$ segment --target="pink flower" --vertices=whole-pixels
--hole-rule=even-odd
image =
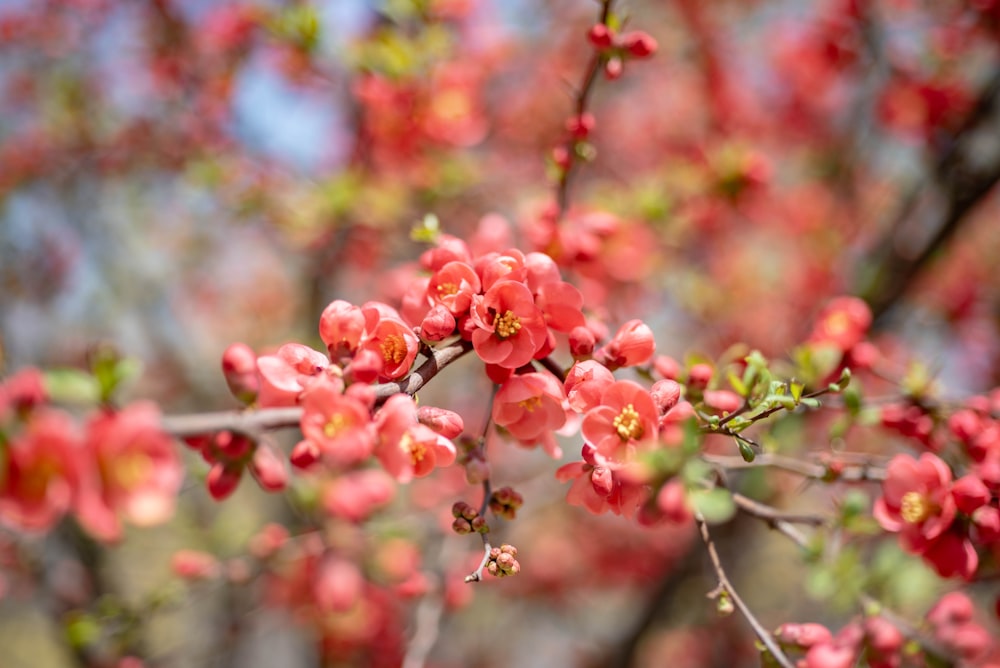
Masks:
[[[472,342],[477,354],[485,362],[514,370],[528,363],[547,342],[548,333],[542,313],[537,307],[529,290],[524,284],[510,280],[496,282],[483,296],[476,298],[471,314],[475,327],[472,333]]]
[[[152,402],[136,402],[117,412],[100,413],[89,421],[86,430],[86,447],[94,462],[84,479],[75,509],[82,525],[94,536],[105,541],[119,540],[122,532],[120,517],[139,526],[148,526],[164,522],[173,515],[176,499],[184,474],[173,440],[160,427],[160,411]]]
[[[412,398],[405,394],[397,394],[390,397],[376,414],[375,423],[378,439],[375,454],[387,472],[401,482],[409,482],[412,478],[426,476],[437,466],[447,466],[455,462],[456,452],[453,442],[418,422],[416,405]]]
[[[606,388],[615,382],[612,372],[598,362],[591,360],[578,362],[570,369],[564,382],[564,388],[570,407],[579,413],[584,413],[599,404],[602,395]]]
[[[587,412],[582,425],[582,433],[585,440],[594,445],[598,453],[609,460],[619,462],[630,461],[638,444],[656,438],[658,417],[657,409],[649,392],[637,383],[623,380],[615,382],[606,388],[601,397],[601,403]]]
[[[903,547],[912,553],[920,554],[951,525],[955,518],[957,509],[951,492],[952,474],[946,463],[934,454],[925,453],[917,460],[906,454],[896,455],[888,464],[886,478],[883,482],[883,495],[876,500],[873,509],[874,516],[886,531],[899,532]]]
[[[525,266],[525,258],[522,252],[516,249],[508,249],[500,253],[488,253],[476,259],[474,266],[481,279],[483,291],[487,291],[499,281],[505,280],[523,283],[527,277],[527,270]]]
[[[76,427],[68,415],[54,409],[38,409],[30,417],[19,434],[12,438],[5,449],[5,462],[0,471],[0,519],[5,525],[27,531],[44,531],[56,523],[69,509],[77,489],[82,461],[82,448],[76,433]]]
[[[571,505],[584,507],[593,514],[601,514],[610,511],[617,515],[633,517],[644,502],[648,499],[650,491],[646,486],[637,483],[629,476],[620,475],[615,464],[605,461],[590,444],[583,447],[584,461],[569,463],[556,470],[556,478],[561,482],[573,481],[571,487],[567,494],[567,502]]]
[[[610,342],[595,353],[595,357],[613,370],[618,368],[643,364],[651,360],[655,352],[655,343],[652,331],[647,325],[640,320],[631,320],[621,327]]]
[[[867,304],[862,300],[856,297],[839,297],[830,301],[823,309],[819,315],[809,338],[810,342],[831,344],[842,351],[848,351],[863,340],[872,320],[872,314]]]
[[[382,317],[367,336],[361,345],[362,349],[376,352],[384,360],[380,377],[386,380],[396,380],[408,373],[419,350],[419,340],[413,330],[400,319],[389,317]]]
[[[551,374],[534,372],[512,376],[502,385],[494,398],[492,416],[495,423],[504,428],[516,439],[529,444],[542,442],[551,455],[558,458],[561,454],[552,436],[553,432],[565,425],[567,408],[562,386]]]
[[[473,296],[479,294],[481,289],[481,282],[474,268],[466,262],[453,261],[446,264],[431,276],[427,289],[427,294],[432,303],[444,306],[453,316],[458,317],[468,312],[471,306]]]
[[[289,343],[280,347],[275,355],[267,355],[257,358],[257,368],[261,378],[258,404],[262,407],[292,406],[297,404],[303,391],[331,365],[327,356],[306,346],[296,343]]]
[[[449,410],[431,406],[420,406],[417,410],[417,418],[420,423],[427,426],[436,432],[449,439],[457,438],[464,430],[464,422],[462,418],[459,414]]]
[[[257,359],[255,353],[248,345],[241,343],[232,343],[224,352],[222,358],[222,370],[228,386],[233,395],[243,403],[250,405],[256,398],[259,390],[260,380],[257,371]]]
[[[343,300],[335,300],[328,305],[321,314],[319,324],[319,333],[321,338],[326,345],[331,358],[335,360],[352,355],[359,345],[368,323],[366,315],[361,308]]]
[[[419,332],[421,337],[425,340],[433,342],[440,341],[450,336],[455,333],[456,325],[456,319],[444,305],[438,304],[429,310],[420,323]]]
[[[305,439],[314,445],[327,461],[336,466],[348,465],[362,462],[370,456],[374,447],[374,434],[368,409],[360,400],[342,393],[337,385],[324,378],[313,384],[303,398],[303,415],[301,419],[301,429]]]
[[[557,331],[564,332],[570,332],[577,328],[585,325],[585,318],[582,312],[584,298],[577,288],[570,284],[562,281],[543,284],[536,293],[536,303],[543,313],[548,326]]]
[[[346,473],[337,477],[323,492],[323,507],[329,514],[356,522],[362,521],[381,508],[387,505],[394,497],[396,488],[394,480],[384,471],[377,468],[371,468]]]
[[[23,414],[43,403],[49,398],[44,386],[44,379],[40,370],[33,367],[26,367],[6,379],[0,386],[0,423],[9,418],[11,413]]]

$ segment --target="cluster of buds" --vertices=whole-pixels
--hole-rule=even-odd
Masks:
[[[489,532],[489,527],[484,517],[481,516],[477,510],[465,502],[459,501],[454,504],[452,508],[452,514],[455,519],[452,525],[452,529],[458,534],[463,535],[475,532],[484,534]]]
[[[622,75],[624,60],[628,58],[643,59],[652,56],[658,48],[657,42],[648,34],[642,31],[631,31],[619,34],[610,26],[604,23],[596,23],[588,32],[588,40],[595,48],[605,56],[605,77],[610,80],[616,79]]]
[[[486,566],[486,570],[493,576],[500,577],[515,575],[520,572],[520,564],[516,559],[517,551],[516,547],[508,544],[503,544],[500,548],[495,547],[491,549],[489,560]]]
[[[496,515],[504,519],[511,520],[515,519],[517,510],[523,505],[523,497],[508,485],[493,492],[490,497],[489,502],[489,509]]]
[[[185,443],[193,449],[198,451],[210,468],[205,481],[207,489],[214,499],[221,500],[231,495],[238,486],[245,470],[249,470],[252,476],[263,490],[271,492],[283,491],[287,484],[288,473],[283,459],[273,447],[266,443],[258,443],[244,435],[227,431],[221,431],[211,435],[185,438]]]

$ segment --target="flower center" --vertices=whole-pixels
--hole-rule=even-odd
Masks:
[[[500,338],[505,339],[517,333],[521,328],[521,324],[519,319],[511,310],[507,310],[502,316],[497,316],[494,321],[494,328],[496,333]]]
[[[643,434],[643,430],[639,414],[635,409],[633,404],[629,403],[621,411],[613,420],[613,426],[622,441],[627,441],[630,439],[638,440]]]
[[[449,282],[439,284],[436,289],[440,296],[448,296],[456,294],[458,291],[458,287],[453,283]]]
[[[426,447],[421,443],[417,441],[408,433],[405,433],[400,442],[400,447],[404,453],[408,453],[410,457],[412,465],[416,466],[419,462],[423,460],[427,453]]]
[[[338,413],[331,416],[326,423],[323,428],[324,435],[329,438],[334,438],[347,426],[347,422],[344,417],[344,416]]]
[[[901,502],[900,515],[907,523],[914,524],[922,522],[930,516],[932,510],[931,505],[925,497],[919,493],[914,491],[910,491],[903,495]]]
[[[519,402],[518,401],[518,405],[523,408],[529,412],[532,412],[541,405],[541,397],[533,396]]]
[[[148,478],[153,468],[153,463],[150,457],[143,453],[132,453],[134,454],[119,457],[112,463],[110,472],[111,476],[110,482],[123,489],[130,490]]]
[[[398,335],[393,334],[386,337],[381,343],[380,348],[385,361],[395,364],[399,364],[406,356],[407,351],[405,341]]]

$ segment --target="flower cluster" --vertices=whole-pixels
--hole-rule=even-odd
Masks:
[[[120,410],[102,409],[91,415],[81,427],[70,414],[51,405],[41,372],[27,367],[0,385],[0,523],[18,530],[36,532],[48,530],[65,515],[72,513],[88,533],[101,541],[114,542],[123,536],[123,520],[142,527],[162,522],[172,517],[177,493],[184,475],[172,439],[160,428],[160,412],[152,402],[136,402]]]
[[[979,666],[994,643],[987,629],[973,619],[973,604],[967,596],[960,592],[951,592],[943,596],[927,613],[922,627],[914,630],[919,634],[916,639],[926,638],[928,642],[926,648],[917,643],[907,643],[907,638],[899,627],[885,616],[875,615],[852,621],[834,635],[822,624],[810,623],[785,623],[775,631],[774,637],[785,651],[803,656],[796,664],[802,668],[848,668],[859,664],[879,668],[895,668],[901,665],[938,665],[951,655],[960,665]]]
[[[898,455],[889,462],[882,495],[876,501],[872,512],[884,530],[899,534],[901,545],[909,552],[920,555],[943,577],[960,576],[970,580],[978,567],[979,559],[971,538],[973,534],[981,544],[995,544],[1000,538],[1000,517],[990,491],[982,480],[971,474],[955,481],[948,465],[935,454],[925,453],[917,459],[905,454]],[[959,516],[968,519],[959,522]]]

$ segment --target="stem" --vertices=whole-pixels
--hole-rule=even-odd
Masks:
[[[722,566],[716,549],[709,532],[707,523],[699,513],[696,517],[702,539],[707,549],[712,564],[719,582],[719,587],[729,595],[736,607],[747,620],[754,632],[778,664],[784,668],[794,668],[794,664],[784,653],[771,635],[756,618],[740,597],[730,582]]]
[[[587,103],[598,74],[605,60],[603,53],[595,51],[589,61],[582,83],[577,92],[574,103],[574,112],[578,117],[583,115],[587,109]],[[563,218],[569,206],[569,189],[571,177],[577,162],[574,158],[574,151],[575,139],[569,138],[564,147],[569,157],[569,163],[565,169],[561,171],[556,190],[556,198],[558,209],[558,218]],[[598,23],[606,25],[610,15],[613,0],[602,0]]]

